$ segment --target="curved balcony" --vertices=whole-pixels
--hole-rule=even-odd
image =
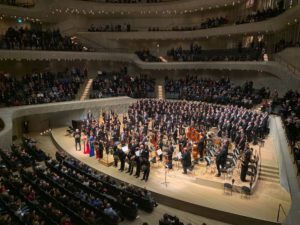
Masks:
[[[187,39],[206,38],[214,36],[224,36],[240,34],[262,33],[266,33],[275,32],[283,29],[290,24],[299,21],[300,15],[300,7],[299,5],[274,18],[259,22],[244,24],[227,26],[207,29],[200,30],[186,31],[155,31],[147,32],[149,31],[131,32],[78,32],[77,36],[91,41],[98,42],[101,40],[109,39],[112,40],[166,40]]]
[[[66,0],[62,1],[56,0],[38,0],[30,12],[39,13],[41,17],[50,16],[52,11],[59,10],[55,12],[64,13],[68,8],[70,12],[74,9],[73,13],[76,15],[80,14],[83,15],[88,15],[86,14],[103,16],[107,15],[112,16],[116,15],[120,16],[124,16],[132,14],[142,16],[165,15],[188,14],[198,12],[205,10],[210,10],[216,8],[233,6],[241,3],[241,0],[212,0],[208,1],[204,0],[186,0],[182,1],[178,0],[174,1],[166,1],[158,3],[134,4],[117,4],[117,8],[115,3],[97,2],[90,1],[72,0]],[[12,15],[23,16],[20,14],[28,12],[28,10],[25,10],[19,7],[15,7],[7,5],[3,5],[0,10],[0,13],[4,13]]]
[[[259,71],[268,73],[273,75],[275,81],[280,83],[281,91],[282,93],[290,89],[299,89],[300,85],[300,77],[299,77],[277,62],[250,61],[238,62],[222,62],[218,61],[212,62],[169,62],[165,63],[161,62],[142,62],[135,54],[123,53],[111,53],[89,52],[56,52],[38,51],[0,50],[0,60],[15,60],[19,61],[23,60],[34,61],[47,61],[51,60],[64,61],[74,61],[78,60],[87,61],[98,61],[121,62],[132,64],[143,70],[157,71],[158,70],[172,70],[170,71],[179,70],[224,70]]]

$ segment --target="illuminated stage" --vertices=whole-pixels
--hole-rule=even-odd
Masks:
[[[140,187],[144,187],[153,192],[159,202],[181,210],[186,211],[206,217],[232,224],[275,224],[277,217],[278,204],[282,204],[285,210],[288,211],[291,202],[289,193],[284,190],[279,183],[275,181],[271,182],[264,180],[258,180],[254,193],[249,198],[243,197],[239,192],[233,192],[233,194],[224,193],[223,187],[225,182],[231,182],[232,177],[224,181],[224,175],[220,177],[215,177],[215,173],[206,170],[206,163],[197,165],[195,169],[187,175],[182,174],[182,169],[180,163],[174,162],[174,166],[173,170],[167,172],[166,176],[167,186],[165,183],[165,169],[163,163],[152,164],[149,179],[147,183],[125,173],[113,167],[108,167],[101,164],[95,157],[91,158],[87,155],[83,155],[83,151],[76,151],[73,137],[66,135],[67,127],[57,128],[52,130],[52,139],[55,145],[60,149],[65,151],[77,159],[85,163],[93,168],[123,181]],[[276,156],[274,149],[273,138],[269,136],[265,141],[265,145],[262,148],[262,163],[264,167],[271,170],[277,167],[278,168]],[[243,185],[247,186],[250,184],[240,182],[238,178],[238,170],[236,170],[233,175],[236,180],[236,187]],[[284,219],[281,215],[280,222]]]

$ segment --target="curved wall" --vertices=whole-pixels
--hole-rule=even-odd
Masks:
[[[141,61],[135,54],[119,53],[82,52],[67,52],[27,51],[18,51],[0,50],[0,60],[15,60],[19,61],[23,60],[36,61],[47,61],[51,60],[58,61],[73,61],[77,60],[82,62],[86,61],[93,62],[113,62],[128,63],[129,65],[133,65],[142,70],[153,71],[159,71],[196,70],[233,70],[248,71],[263,72],[271,74],[274,76],[274,80],[277,81],[277,85],[279,93],[282,94],[290,89],[295,89],[299,90],[300,86],[300,77],[299,77],[277,62],[263,62],[259,61],[247,62],[194,62],[184,62],[150,63]]]
[[[117,98],[109,98],[97,100],[77,101],[58,103],[54,103],[38,105],[22,106],[18,107],[2,108],[0,110],[1,119],[3,120],[5,125],[3,130],[0,133],[0,148],[6,149],[9,148],[12,143],[12,136],[15,135],[20,138],[22,124],[25,120],[29,121],[29,130],[34,131],[39,131],[51,128],[52,127],[65,126],[70,124],[72,118],[73,119],[83,118],[87,110],[91,110],[95,116],[99,115],[101,110],[113,110],[117,113],[127,112],[128,106],[137,100],[126,97],[119,97]]]

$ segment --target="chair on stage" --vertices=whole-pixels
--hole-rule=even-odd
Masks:
[[[252,190],[253,182],[251,181],[248,188],[248,186],[242,186],[241,189],[241,195],[242,199],[244,197],[250,198],[251,194],[252,194]]]
[[[224,191],[225,195],[227,192],[225,191],[230,191],[231,196],[233,191],[233,186],[235,181],[233,178],[231,184],[229,183],[224,183]]]

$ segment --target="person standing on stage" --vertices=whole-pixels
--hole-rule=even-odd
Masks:
[[[130,173],[128,174],[132,175],[134,167],[135,163],[136,165],[135,159],[136,155],[135,154],[135,147],[130,146],[132,147],[128,148],[130,149],[128,155],[127,154],[128,160],[128,165],[129,163],[128,171],[125,173]]]
[[[206,136],[205,132],[202,132],[201,135],[201,137],[198,143],[198,150],[200,157],[200,161],[203,161],[204,155],[205,145],[207,137]]]
[[[167,152],[167,156],[168,162],[166,166],[168,169],[172,169],[173,163],[172,165],[173,156],[174,148],[172,144],[170,142],[169,145]]]
[[[90,148],[89,139],[89,135],[87,134],[83,136],[84,148],[84,154],[90,154]]]
[[[118,149],[116,145],[113,147],[113,154],[114,162],[114,166],[117,167],[118,165],[119,158],[118,155]]]
[[[145,158],[142,158],[142,162],[141,162],[143,174],[143,178],[140,180],[145,180],[146,183],[149,177],[150,171],[150,161]]]
[[[135,158],[136,166],[136,170],[135,177],[138,178],[139,178],[141,169],[141,157],[138,155],[137,154]],[[138,150],[140,150],[139,148]]]
[[[126,155],[123,150],[119,148],[118,151],[118,155],[121,165],[119,170],[122,172],[124,171],[125,165]]]
[[[246,182],[246,177],[248,169],[249,164],[251,159],[252,153],[252,149],[253,151],[252,147],[251,149],[247,146],[246,150],[244,151],[242,159],[243,159],[242,162],[241,172],[240,177],[241,181]]]
[[[99,153],[99,159],[102,159],[103,157],[103,153],[104,149],[103,140],[99,140],[99,145],[98,149]]]
[[[93,157],[95,154],[94,146],[94,142],[95,140],[93,135],[90,135],[89,139],[90,145],[90,152],[89,153],[90,157]]]
[[[192,163],[191,159],[191,155],[190,151],[187,150],[187,148],[183,148],[182,153],[182,162],[183,170],[183,174],[187,174],[187,169],[190,169],[191,170]]]
[[[77,152],[78,148],[79,146],[79,151],[81,151],[81,131],[80,133],[79,129],[76,129],[73,135],[75,140],[75,148]]]
[[[221,166],[223,169],[226,163],[228,152],[229,141],[226,141],[223,146],[221,150],[216,157],[216,164],[218,172],[219,173],[215,176],[220,177],[221,175]]]

